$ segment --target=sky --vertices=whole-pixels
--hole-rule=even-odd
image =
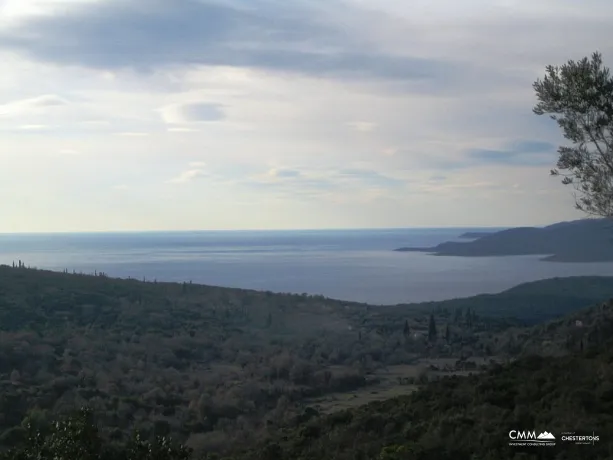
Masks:
[[[554,121],[531,113],[536,100],[531,86],[548,64],[559,65],[601,51],[606,64],[613,63],[613,3],[609,0],[207,0],[0,0],[0,232],[19,232],[420,227],[541,225],[583,217],[575,210],[571,190],[549,175],[557,160],[556,148],[565,142]]]

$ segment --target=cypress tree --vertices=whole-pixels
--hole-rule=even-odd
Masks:
[[[430,341],[436,340],[437,332],[435,320],[433,314],[431,314],[430,317],[429,324],[428,337]]]
[[[408,320],[405,320],[404,328],[403,330],[403,334],[407,339],[410,335],[410,328],[408,322]]]

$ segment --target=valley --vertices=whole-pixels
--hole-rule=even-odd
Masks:
[[[103,437],[113,443],[124,442],[135,428],[146,437],[169,436],[200,453],[233,454],[270,439],[299,421],[360,407],[365,404],[413,394],[417,389],[453,376],[476,376],[501,363],[510,363],[527,351],[544,349],[541,339],[547,333],[548,353],[565,354],[579,348],[578,340],[600,340],[604,331],[592,329],[589,315],[579,335],[553,332],[553,325],[540,332],[539,325],[569,313],[581,316],[581,308],[613,294],[613,283],[606,277],[578,277],[530,283],[495,295],[420,304],[378,307],[305,295],[290,295],[187,284],[111,279],[102,273],[95,276],[2,266],[0,270],[0,384],[3,390],[0,399],[0,441],[5,448],[22,442],[27,434],[22,424],[29,419],[43,430],[58,416],[69,414],[81,405],[93,409]],[[574,292],[565,302],[557,303],[565,288]],[[508,315],[513,309],[519,318]],[[531,307],[537,301],[541,310]]]

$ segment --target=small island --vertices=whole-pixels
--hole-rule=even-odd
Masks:
[[[398,252],[423,252],[438,256],[454,256],[471,257],[537,255],[542,256],[544,261],[585,263],[590,262],[608,262],[613,261],[613,222],[607,219],[583,219],[569,222],[563,222],[540,228],[536,227],[518,227],[487,234],[480,232],[465,233],[461,237],[468,239],[479,235],[473,241],[461,242],[448,241],[433,247],[420,248],[412,247],[403,247],[394,250]]]

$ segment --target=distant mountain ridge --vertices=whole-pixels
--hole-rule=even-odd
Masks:
[[[478,232],[466,232],[460,235],[459,238],[464,239],[476,239],[493,234],[494,233],[496,233],[494,231],[486,232],[476,231]]]
[[[475,296],[441,301],[404,304],[382,307],[381,314],[389,314],[393,310],[400,312],[407,309],[432,311],[439,308],[454,311],[458,309],[469,309],[481,316],[507,318],[513,318],[526,325],[534,325],[553,320],[572,313],[606,299],[613,298],[613,277],[603,276],[576,276],[553,278],[524,283],[495,294],[482,294]]]
[[[613,261],[613,221],[606,219],[584,219],[574,221],[558,223],[541,228],[533,227],[518,227],[487,234],[483,234],[473,241],[461,242],[445,242],[433,247],[425,248],[405,247],[394,250],[401,252],[425,252],[440,256],[453,256],[474,257],[524,255],[541,255],[545,257],[541,260],[563,262],[604,262]]]

